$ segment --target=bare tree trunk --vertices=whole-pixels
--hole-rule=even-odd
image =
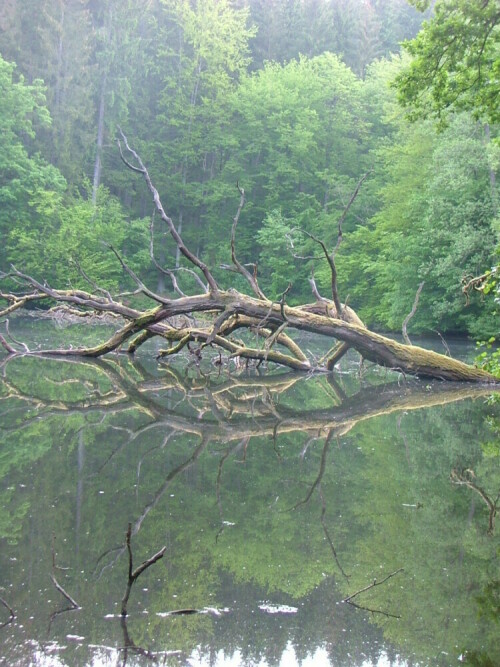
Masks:
[[[97,130],[96,155],[94,165],[92,196],[92,202],[95,206],[97,199],[97,195],[101,180],[102,166],[102,153],[104,137],[105,111],[105,105],[107,89],[107,71],[104,71],[101,86],[101,90],[99,102],[98,123]]]

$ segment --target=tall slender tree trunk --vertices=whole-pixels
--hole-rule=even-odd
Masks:
[[[496,217],[498,210],[498,200],[496,188],[496,175],[495,170],[490,163],[489,170],[489,175],[491,194],[492,201],[494,213]],[[487,145],[489,145],[491,140],[490,129],[490,125],[486,122],[484,129],[486,140]]]
[[[60,29],[57,52],[57,67],[54,102],[54,108],[58,114],[61,108],[62,98],[63,62],[64,42],[65,5],[65,0],[60,0],[60,16],[59,31]]]
[[[190,101],[190,115],[188,125],[187,136],[188,146],[191,139],[194,111],[197,103],[202,67],[201,60],[198,58],[197,75]],[[179,211],[179,219],[177,229],[179,235],[182,235],[183,223],[183,210],[185,199],[185,192],[187,180],[187,169],[188,171],[187,157],[184,157],[182,180],[182,186],[181,199]],[[179,268],[180,264],[180,250],[178,246],[176,250],[175,268]],[[180,48],[182,49],[182,40]]]
[[[109,52],[109,47],[111,43],[112,19],[112,7],[110,2],[104,22],[104,32],[105,36],[103,50],[105,57],[103,65],[99,103],[97,132],[96,153],[94,168],[92,196],[92,202],[95,207],[97,197],[97,193],[101,182],[102,166],[102,152],[104,140],[105,122],[106,102],[108,82],[109,66],[108,62],[111,56]]]
[[[103,74],[99,104],[96,150],[96,156],[94,166],[92,197],[92,202],[95,207],[98,189],[100,185],[102,170],[102,152],[104,137],[105,107],[105,101],[107,89],[107,70]]]

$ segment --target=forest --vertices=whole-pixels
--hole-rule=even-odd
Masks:
[[[141,156],[177,231],[191,251],[227,282],[231,255],[231,227],[243,187],[246,195],[235,240],[241,266],[252,264],[264,294],[277,301],[286,291],[289,306],[311,300],[311,275],[320,293],[328,295],[331,275],[316,241],[337,249],[335,258],[339,293],[367,326],[379,331],[399,331],[419,292],[419,303],[410,325],[412,333],[457,334],[488,340],[498,332],[494,279],[498,257],[498,202],[496,181],[500,152],[498,140],[498,2],[443,0],[433,8],[417,0],[237,0],[121,0],[8,0],[0,10],[0,119],[3,140],[0,149],[0,270],[7,274],[11,265],[40,281],[62,289],[86,289],[89,279],[112,293],[134,286],[109,246],[113,247],[137,276],[159,294],[171,294],[175,285],[150,259],[150,233],[158,262],[169,269],[184,292],[197,286],[188,262],[162,226],[146,186],[124,167],[116,141],[123,129]],[[235,289],[245,289],[243,273],[228,276]]]
[[[0,664],[172,666],[351,667],[494,667],[500,663],[499,509],[500,505],[500,223],[498,189],[500,162],[500,0],[0,0],[0,643]]]

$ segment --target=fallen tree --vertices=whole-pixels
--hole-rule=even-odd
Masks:
[[[136,293],[151,300],[153,307],[144,311],[131,307],[124,300],[99,287],[82,270],[82,275],[92,287],[92,292],[77,289],[65,290],[55,289],[14,267],[2,278],[16,281],[20,290],[0,292],[0,297],[6,304],[0,315],[4,317],[30,303],[48,301],[53,307],[80,317],[103,313],[116,317],[120,325],[110,338],[97,346],[32,351],[26,345],[6,336],[0,335],[0,342],[9,355],[26,354],[97,357],[120,350],[133,354],[141,344],[156,336],[166,340],[169,346],[158,355],[163,359],[175,355],[187,347],[198,361],[207,349],[224,350],[232,358],[270,362],[301,371],[331,371],[348,349],[353,348],[364,358],[380,365],[408,374],[446,380],[494,383],[500,381],[487,372],[440,354],[412,345],[404,345],[368,330],[353,310],[341,302],[338,294],[335,255],[342,239],[342,224],[366,175],[361,179],[338,222],[338,241],[331,253],[321,240],[307,234],[320,247],[331,273],[331,299],[321,296],[312,277],[310,281],[315,302],[291,308],[286,302],[287,289],[276,302],[268,298],[259,285],[255,266],[244,265],[237,259],[235,238],[236,230],[245,199],[244,191],[239,187],[240,200],[231,231],[231,246],[232,270],[244,277],[253,295],[221,287],[208,266],[188,248],[165,210],[147,169],[138,153],[130,146],[125,135],[121,132],[125,153],[119,141],[120,154],[127,167],[143,177],[152,196],[156,210],[176,244],[178,252],[187,260],[200,288],[200,293],[188,296],[181,290],[175,272],[160,265],[154,256],[153,233],[151,228],[150,257],[157,269],[170,278],[177,297],[169,298],[150,290],[130,268],[114,248],[109,246],[126,273],[137,285]],[[307,331],[329,337],[338,341],[321,360],[310,359],[288,333],[292,330]],[[251,332],[255,342],[251,344],[234,336],[239,329]],[[184,316],[185,324],[179,325],[180,316]]]

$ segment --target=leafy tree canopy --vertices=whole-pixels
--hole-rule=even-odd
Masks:
[[[396,80],[400,102],[410,109],[409,118],[434,117],[443,120],[448,110],[470,110],[476,117],[485,119],[492,123],[500,119],[498,104],[499,94],[500,54],[500,3],[496,0],[437,0],[433,17],[425,23],[416,38],[405,42],[404,46],[414,58],[409,68],[398,76]],[[428,9],[431,0],[408,0],[420,10]]]

